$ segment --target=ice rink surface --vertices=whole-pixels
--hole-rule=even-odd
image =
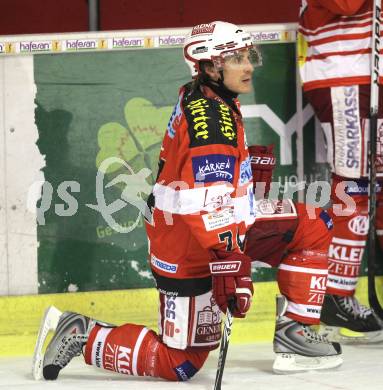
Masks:
[[[334,371],[304,373],[289,375],[274,375],[271,369],[274,357],[270,343],[248,345],[230,345],[222,385],[222,390],[261,390],[265,389],[298,390],[316,390],[320,389],[337,390],[362,390],[383,389],[383,344],[356,346],[343,346],[344,365]],[[101,370],[85,365],[81,357],[75,358],[61,373],[57,381],[52,382],[32,380],[31,372],[31,358],[0,358],[0,390],[27,390],[31,389],[56,390],[103,389],[152,390],[176,389],[205,390],[213,389],[216,370],[218,351],[213,351],[203,369],[191,380],[185,383],[167,382],[159,379],[149,378],[136,378]]]

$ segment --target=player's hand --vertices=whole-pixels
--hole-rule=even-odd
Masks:
[[[251,276],[251,259],[246,255],[239,253],[229,252],[221,250],[214,250],[212,253],[212,260],[209,265],[212,277],[212,286],[213,296],[222,312],[226,313],[228,303],[231,299],[235,301],[233,316],[242,318],[246,316],[246,313],[249,309],[251,304],[253,292],[253,286]]]

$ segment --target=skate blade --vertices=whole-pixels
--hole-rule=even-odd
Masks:
[[[336,368],[340,366],[343,362],[343,358],[339,355],[316,357],[308,357],[296,354],[288,353],[277,353],[273,365],[273,372],[277,374],[290,374],[303,372],[315,370],[327,370]]]
[[[42,320],[38,334],[32,363],[32,374],[34,379],[38,380],[42,378],[43,363],[43,359],[44,355],[42,351],[45,341],[50,331],[55,330],[57,326],[59,319],[62,314],[63,313],[53,306],[50,306],[46,311]]]
[[[342,344],[368,344],[379,343],[383,342],[383,330],[368,332],[355,332],[345,328],[335,327],[331,326],[321,325],[318,332],[321,335],[326,337],[329,341],[338,342]]]

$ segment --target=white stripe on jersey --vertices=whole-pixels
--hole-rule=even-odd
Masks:
[[[92,346],[91,361],[93,366],[95,366],[99,368],[104,368],[103,362],[103,358],[105,343],[105,341],[107,337],[112,330],[114,328],[106,328],[102,327],[98,331]]]
[[[282,270],[294,272],[298,272],[303,273],[312,274],[327,275],[328,273],[328,269],[319,269],[303,267],[300,267],[288,265],[282,263],[282,264],[279,265],[279,269]]]
[[[349,35],[362,34],[367,33],[371,31],[371,24],[366,26],[355,26],[348,28],[344,28],[338,27],[340,28],[330,30],[316,35],[305,35],[306,41],[309,42],[317,41],[323,39],[330,38],[339,39],[339,35]],[[342,45],[348,41],[346,40],[342,41]],[[371,43],[371,38],[368,38],[370,41]],[[371,18],[369,22],[371,23]],[[353,25],[356,23],[352,23]],[[357,41],[357,39],[354,40]]]
[[[364,240],[358,241],[360,240],[352,240],[344,239],[336,237],[333,237],[332,242],[332,244],[337,244],[349,246],[362,246],[364,247],[366,243],[366,241]]]
[[[350,16],[345,16],[341,18],[344,19],[333,23],[329,23],[325,25],[319,27],[313,30],[308,29],[302,26],[298,28],[304,33],[308,35],[318,34],[321,31],[325,29],[331,28],[335,28],[338,26],[346,26],[350,24],[361,23],[369,21],[373,20],[372,19],[372,13],[373,12],[369,11],[363,14],[359,14]]]
[[[328,278],[327,283],[327,287],[330,287],[339,290],[353,291],[356,287],[357,283],[357,277],[352,278],[348,278],[343,276],[333,275],[329,275]]]
[[[135,345],[133,355],[132,368],[132,372],[134,376],[138,376],[137,367],[138,354],[143,340],[149,330],[148,328],[143,328],[140,333]]]
[[[370,60],[371,54],[362,52],[371,50],[372,11],[361,14],[341,17],[337,16],[338,20],[318,27],[318,28],[311,30],[301,25],[299,28],[299,36],[302,41],[298,46],[300,51],[300,55],[303,62],[300,67],[301,78],[304,85],[307,89],[320,88],[333,85],[336,79],[339,86],[341,81],[347,84],[351,83],[353,78],[360,78],[354,83],[368,83],[371,69]],[[383,64],[379,63],[379,75],[383,76]],[[319,42],[324,39],[327,42]],[[325,55],[325,58],[318,58]]]
[[[231,193],[234,191],[234,187],[223,184],[197,188],[176,190],[177,184],[185,186],[186,183],[180,182],[174,182],[172,186],[156,183],[153,189],[153,193],[155,197],[155,207],[160,210],[174,214],[179,214],[183,215],[197,213],[201,211],[211,212],[221,207],[232,205]]]
[[[311,57],[311,56],[320,54],[321,55],[325,55],[329,53],[336,53],[338,54],[343,53],[347,54],[347,52],[363,50],[370,48],[370,44],[371,38],[366,38],[345,40],[339,40],[327,42],[319,44],[315,44],[312,46],[308,47],[307,52],[307,57]],[[320,52],[318,49],[319,46]]]
[[[321,306],[308,305],[304,304],[299,304],[292,302],[289,301],[288,304],[287,311],[301,316],[303,317],[316,318],[320,318],[321,310]]]
[[[346,56],[338,55],[331,56],[331,62],[325,59],[314,59],[306,62],[304,66],[306,71],[304,75],[305,77],[304,81],[307,82],[337,78],[362,77],[364,76],[369,77],[370,75],[368,66],[370,55],[368,54],[358,54],[358,61],[355,60],[355,55]],[[343,65],[338,67],[334,66],[335,63],[341,64]]]

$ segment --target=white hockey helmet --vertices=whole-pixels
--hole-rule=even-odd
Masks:
[[[226,57],[233,55],[241,50],[246,49],[250,50],[250,59],[254,66],[258,66],[262,64],[262,60],[259,50],[253,43],[252,36],[236,25],[227,22],[215,21],[207,24],[201,24],[194,27],[185,40],[184,49],[184,58],[191,71],[192,76],[195,77],[201,72],[200,65],[200,61],[211,61],[218,69],[222,68]]]

